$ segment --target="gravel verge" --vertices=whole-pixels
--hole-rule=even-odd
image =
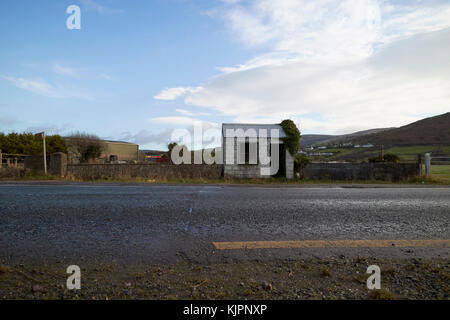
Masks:
[[[204,265],[185,261],[170,265],[119,265],[105,264],[81,266],[81,290],[67,290],[66,285],[67,276],[66,271],[67,266],[62,264],[42,265],[0,265],[0,299],[142,299],[237,299],[241,300],[266,299],[416,299],[450,300],[450,268],[448,259],[385,259],[381,260],[361,258],[349,259],[343,256],[335,259],[315,259],[292,261],[277,261],[212,264]],[[367,276],[367,266],[375,264],[381,268],[381,290],[368,290],[366,286]]]

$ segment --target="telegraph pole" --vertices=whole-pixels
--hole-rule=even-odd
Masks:
[[[35,140],[38,141],[41,139],[42,139],[43,143],[43,154],[44,172],[46,176],[47,174],[47,169],[46,152],[45,134],[45,132],[40,132],[42,133],[35,134]]]
[[[45,132],[42,132],[43,142],[43,147],[44,163],[44,172],[46,176],[47,174],[47,169],[46,152],[46,145],[45,136]]]

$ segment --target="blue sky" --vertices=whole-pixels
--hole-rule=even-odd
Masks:
[[[372,0],[350,1],[333,1],[311,2],[301,0],[255,1],[148,0],[144,1],[94,0],[45,0],[39,1],[5,0],[0,3],[0,37],[2,45],[0,52],[0,131],[46,131],[50,133],[68,134],[75,131],[94,133],[104,138],[125,140],[139,143],[142,148],[163,148],[170,138],[171,129],[201,124],[207,127],[219,127],[222,122],[278,122],[285,118],[292,118],[304,133],[341,133],[377,127],[398,126],[425,117],[450,111],[449,80],[450,4],[446,1],[380,1]],[[66,25],[66,8],[73,3],[81,8],[81,30],[67,30]]]

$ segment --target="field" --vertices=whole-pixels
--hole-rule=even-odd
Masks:
[[[432,165],[431,168],[431,174],[433,179],[435,179],[439,180],[443,182],[450,183],[450,165]]]
[[[332,161],[338,160],[357,161],[362,161],[374,156],[378,155],[380,151],[379,148],[331,148],[316,151],[321,152],[331,152],[335,154],[332,156],[326,156],[314,157],[314,160],[325,160]],[[437,155],[437,154],[450,156],[450,146],[441,146],[426,145],[422,146],[410,146],[386,148],[384,151],[385,155],[387,153],[395,154],[399,156],[402,161],[413,161],[417,159],[417,155],[420,154],[431,153]]]

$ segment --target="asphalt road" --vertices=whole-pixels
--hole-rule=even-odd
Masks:
[[[182,260],[204,263],[243,260],[292,259],[329,256],[412,257],[450,257],[450,248],[313,248],[217,250],[212,243],[227,241],[338,240],[403,240],[450,239],[450,188],[422,188],[400,187],[391,188],[259,186],[199,186],[179,185],[58,183],[0,183],[0,263],[11,263],[131,263],[162,264]]]

